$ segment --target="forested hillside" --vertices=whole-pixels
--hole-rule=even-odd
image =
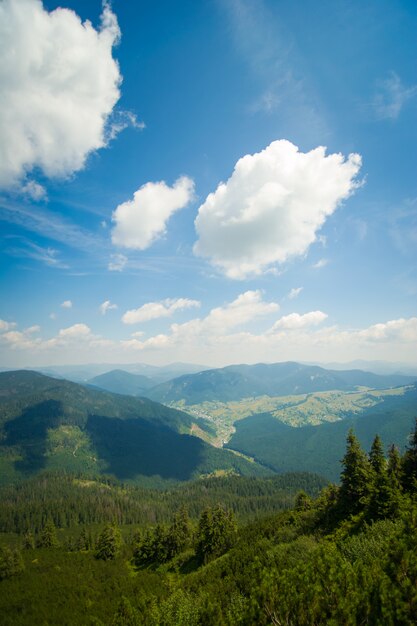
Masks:
[[[367,454],[352,431],[348,433],[339,486],[328,485],[318,493],[319,479],[301,475],[269,479],[215,478],[179,489],[143,501],[138,491],[128,489],[127,508],[120,507],[125,491],[112,483],[91,484],[80,479],[63,479],[63,494],[56,494],[60,479],[54,477],[39,479],[25,487],[3,489],[2,495],[8,506],[18,509],[27,500],[27,517],[17,515],[18,526],[0,536],[0,619],[5,626],[28,626],[34,624],[114,626],[160,626],[275,625],[320,626],[331,625],[414,626],[417,607],[417,422],[404,455],[391,445],[386,459],[380,438],[376,435]],[[96,520],[87,518],[92,511],[80,494],[91,489],[97,505]],[[281,499],[280,489],[290,489],[293,508],[285,510],[289,502]],[[0,523],[3,531],[8,531],[15,518],[6,515]],[[64,516],[75,504],[84,520]],[[59,519],[56,504],[61,495],[70,499],[61,503],[64,518]],[[255,521],[252,516],[262,501],[266,506]],[[142,510],[141,520],[133,519]],[[252,501],[254,512],[246,507]],[[42,499],[36,511],[37,497]],[[188,508],[198,500],[198,507]],[[303,487],[294,495],[294,488]]]
[[[239,474],[265,476],[274,473],[231,452],[214,448],[202,440],[210,434],[211,427],[208,422],[143,398],[134,398],[91,389],[67,381],[50,378],[34,372],[22,371],[0,373],[0,480],[3,484],[25,479],[45,470],[63,470],[86,473],[92,477],[105,473],[121,480],[128,480],[150,486],[161,486],[170,482],[182,481],[217,472],[234,472]],[[198,432],[200,438],[191,435]]]

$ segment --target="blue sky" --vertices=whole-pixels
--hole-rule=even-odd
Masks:
[[[179,360],[219,366],[227,363],[288,360],[347,361],[357,358],[417,362],[417,153],[416,3],[411,1],[341,1],[205,0],[121,2],[77,1],[0,0],[0,208],[1,244],[0,367],[96,362],[161,364]]]

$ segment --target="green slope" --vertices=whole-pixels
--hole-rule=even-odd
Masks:
[[[210,427],[207,423],[183,412],[172,409],[143,398],[134,398],[93,390],[71,382],[53,379],[34,372],[23,371],[0,373],[0,476],[3,483],[19,480],[49,469],[57,469],[94,475],[105,473],[121,479],[148,484],[161,484],[165,481],[182,481],[217,472],[234,472],[245,475],[266,475],[271,472],[231,452],[214,448],[199,438],[189,435],[193,432],[209,436]]]
[[[269,413],[253,415],[235,423],[236,432],[231,438],[226,447],[248,454],[277,472],[292,471],[316,472],[332,480],[338,480],[340,472],[340,460],[343,456],[347,432],[352,426],[365,449],[369,449],[375,434],[379,433],[386,447],[393,442],[403,449],[413,425],[417,412],[417,386],[413,385],[403,396],[386,396],[383,402],[356,415],[334,423],[324,423],[318,426],[308,426],[301,428],[294,428],[283,423]]]

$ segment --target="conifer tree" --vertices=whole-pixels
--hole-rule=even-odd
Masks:
[[[403,457],[403,481],[404,487],[407,492],[416,493],[417,491],[417,417],[416,419],[415,428],[410,438],[410,443]]]
[[[34,537],[31,531],[27,531],[24,536],[23,539],[23,547],[25,550],[28,549],[34,549],[35,547],[35,542]]]
[[[58,546],[58,541],[56,533],[56,528],[52,520],[48,520],[45,525],[42,531],[38,541],[38,547],[45,548],[52,548]]]
[[[18,574],[22,572],[25,568],[23,560],[21,554],[18,550],[13,550],[7,547],[3,547],[5,548],[0,548],[0,581],[4,579],[9,578]]]
[[[370,463],[373,470],[377,475],[382,474],[386,469],[386,461],[383,450],[382,442],[378,434],[374,438],[371,448],[369,458]]]
[[[400,489],[402,478],[402,466],[401,457],[399,453],[398,448],[393,444],[389,447],[388,456],[388,466],[387,470],[390,481],[391,486],[394,488]]]
[[[390,516],[391,513],[394,513],[395,508],[394,495],[391,487],[387,470],[387,465],[383,450],[382,442],[378,434],[376,435],[373,442],[369,456],[372,469],[372,479],[371,490],[367,510],[367,517],[372,520],[382,519]]]
[[[347,439],[347,447],[345,455],[342,461],[343,469],[341,475],[341,484],[338,495],[338,513],[343,517],[357,514],[363,510],[370,493],[371,483],[371,467],[366,454],[362,449],[358,440],[351,429],[348,434]]]
[[[197,535],[197,539],[196,554],[200,561],[206,562],[212,558],[216,558],[229,550],[232,546],[234,542],[237,530],[236,522],[232,511],[227,511],[219,505],[213,508],[207,508],[200,517]]]
[[[95,555],[97,559],[108,560],[112,560],[116,558],[121,546],[121,537],[120,530],[114,525],[108,524],[103,530],[99,536],[97,542]]]

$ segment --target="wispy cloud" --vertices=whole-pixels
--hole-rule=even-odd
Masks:
[[[0,199],[0,220],[15,224],[29,231],[34,232],[47,238],[87,253],[96,253],[104,248],[104,240],[95,235],[52,212],[38,207],[36,211],[31,207],[22,203],[12,203],[4,199]]]
[[[110,260],[108,264],[108,270],[111,271],[116,271],[121,272],[125,267],[128,262],[128,258],[124,255],[119,253],[116,253],[111,255]]]
[[[417,95],[417,85],[413,85],[408,87],[404,85],[400,78],[395,72],[391,72],[386,79],[378,82],[377,86],[377,90],[372,103],[377,119],[381,120],[386,119],[394,120],[398,118],[404,106],[409,100]]]
[[[248,106],[248,110],[254,113],[261,112],[270,114],[276,111],[288,118],[297,119],[298,125],[303,124],[307,132],[320,133],[321,138],[327,131],[327,125],[319,106],[317,96],[307,78],[301,70],[297,59],[300,52],[286,25],[280,22],[278,15],[269,8],[264,0],[218,0],[230,21],[236,48],[243,58],[262,87],[258,97]]]
[[[8,238],[18,240],[13,244],[5,247],[5,253],[19,258],[29,258],[44,264],[50,267],[54,267],[58,269],[68,269],[70,266],[64,262],[59,258],[60,252],[51,246],[44,247],[26,239],[23,237],[17,237],[15,238]]]
[[[314,263],[312,267],[315,269],[320,269],[324,267],[329,263],[328,259],[324,258],[323,258]]]

